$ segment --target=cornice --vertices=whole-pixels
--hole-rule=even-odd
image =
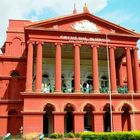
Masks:
[[[0,55],[0,61],[14,61],[15,62],[24,61],[22,62],[26,61],[27,57],[26,56],[24,57],[16,57],[10,56]]]
[[[109,96],[109,94],[95,93],[91,94],[93,93],[87,94],[81,93],[77,94],[79,93],[43,93],[39,92],[41,93],[37,92],[39,93],[35,92],[21,92],[21,96],[24,98],[53,98],[57,99],[55,98],[68,99],[66,98],[71,99],[76,99],[74,98],[83,99],[109,99],[110,94]],[[126,94],[112,93],[111,97],[113,98],[111,99],[132,99],[132,95],[134,99],[137,98],[135,99],[140,99],[140,94],[138,93],[134,93],[133,95],[128,93],[129,94]]]

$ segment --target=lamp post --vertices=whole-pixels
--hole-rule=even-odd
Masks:
[[[108,48],[109,50],[108,43],[108,35],[106,32],[106,40],[107,54],[107,59],[108,73],[108,82],[109,80],[108,85],[108,87],[109,91],[108,89],[109,97],[110,111],[110,117],[111,129],[110,127],[112,133],[113,130],[113,125],[112,112],[112,103],[111,90],[111,84],[110,80],[111,82],[110,77],[110,65],[109,56],[109,52]]]

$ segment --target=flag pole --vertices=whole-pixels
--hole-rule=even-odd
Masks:
[[[108,39],[108,35],[106,32],[106,40],[107,54],[107,59],[108,73],[108,82],[109,80],[108,84],[108,88],[109,98],[110,112],[110,119],[111,127],[110,125],[111,129],[110,127],[111,131],[110,129],[111,133],[113,130],[113,125],[112,112],[112,103],[111,90],[111,84],[110,80],[111,82],[110,77],[110,67],[109,56],[109,52]]]

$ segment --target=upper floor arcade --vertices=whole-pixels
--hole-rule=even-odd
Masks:
[[[139,92],[139,80],[135,81],[133,80],[139,77],[138,71],[139,71],[137,48],[134,46],[133,48],[128,46],[127,47],[122,47],[120,46],[116,47],[112,45],[106,45],[95,43],[92,44],[88,43],[65,43],[59,42],[55,43],[51,42],[52,43],[42,42],[29,42],[28,45],[27,68],[26,83],[26,92],[31,92],[31,91],[48,93],[52,92],[53,93],[59,93],[63,92],[68,93],[100,93],[98,92],[105,93],[109,92],[114,93],[120,92],[118,93],[130,93]],[[124,66],[124,58],[126,57],[125,64]]]

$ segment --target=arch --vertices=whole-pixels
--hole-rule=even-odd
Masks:
[[[12,55],[10,56],[15,56],[19,57],[22,56],[23,51],[23,47],[22,42],[23,39],[19,38],[21,37],[14,37],[12,41],[10,54]]]
[[[10,72],[10,76],[11,80],[10,79],[9,86],[10,94],[8,94],[8,98],[11,99],[16,99],[20,98],[20,94],[18,93],[22,90],[20,90],[21,86],[20,82],[21,83],[19,80],[19,76],[20,76],[18,71],[16,70],[14,70]]]
[[[85,75],[86,79],[89,75],[90,76],[92,77],[93,76],[92,72],[87,72]]]
[[[130,104],[126,103],[125,102],[121,109],[121,111],[125,111],[127,109],[130,111],[132,111],[132,108]]]
[[[110,104],[108,103],[106,103],[103,108],[104,113],[103,117],[104,123],[104,132],[110,132],[111,130],[111,121],[112,117],[111,119],[110,108]],[[113,111],[113,106],[112,109]]]
[[[122,113],[121,118],[122,116],[122,131],[131,131],[131,118],[130,111],[132,111],[132,107],[128,104],[126,102],[122,107],[121,109]]]
[[[75,105],[74,105],[71,103],[66,103],[68,104],[64,105],[64,112],[66,108],[71,108],[73,110],[71,111],[76,111],[76,109]]]
[[[47,74],[43,74],[42,77],[42,91],[46,93],[49,93],[53,91],[51,87],[53,87],[51,85],[51,81],[49,75]]]
[[[93,112],[95,109],[93,105],[89,103],[88,103],[84,106],[83,111],[85,112],[84,117],[84,127],[85,131],[94,131],[94,117]]]
[[[102,73],[99,75],[99,79],[103,78],[101,77],[106,77],[108,80],[108,74],[106,73]]]
[[[67,103],[64,108],[64,110],[66,113],[64,119],[65,124],[64,122],[65,130],[65,132],[68,132],[66,133],[74,131],[74,118],[73,111],[75,111],[75,106],[73,104],[69,103]]]
[[[104,75],[101,75],[100,80],[100,87],[104,88],[107,87],[108,87],[108,76]]]
[[[11,109],[8,111],[8,115],[17,115],[18,114],[16,110],[17,109]]]
[[[95,111],[95,107],[92,103],[88,102],[87,102],[85,103],[84,103],[81,110],[84,111],[85,107],[89,107],[94,111]]]
[[[18,40],[21,42],[22,42],[22,38],[23,37],[17,36],[13,38],[12,41],[12,42],[17,39]]]
[[[72,80],[74,76],[74,72],[70,72],[69,77],[67,78],[72,78]]]
[[[48,103],[44,105],[42,110],[45,111],[46,108],[47,110],[47,107],[52,108],[53,111],[56,111],[56,109],[55,105],[51,103]]]
[[[13,70],[8,74],[12,77],[16,77],[20,76],[19,72],[17,70]]]
[[[104,111],[108,108],[110,108],[110,103],[106,103],[101,110]],[[112,106],[112,111],[115,111],[115,109],[113,105]]]
[[[46,72],[42,74],[42,76],[44,75],[48,75],[46,76],[51,77],[52,73],[50,72]]]
[[[44,112],[45,112],[43,116],[43,134],[49,135],[47,134],[53,133],[54,121],[53,111],[55,111],[55,109],[54,105],[50,104],[52,103],[47,103],[44,107]]]
[[[66,73],[63,72],[62,75],[65,79],[67,77]]]
[[[118,111],[122,111],[122,107],[124,106],[128,106],[132,112],[133,111],[135,110],[134,104],[133,106],[131,103],[127,102],[121,102],[118,106],[116,110]]]
[[[66,75],[63,73],[62,72],[61,78],[62,86],[61,84],[62,92],[66,92],[67,90],[66,79]]]

